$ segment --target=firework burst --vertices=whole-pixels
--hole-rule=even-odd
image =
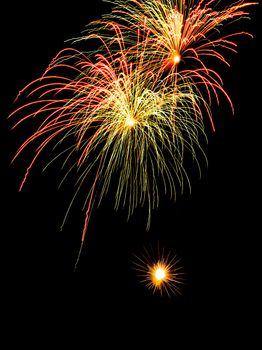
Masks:
[[[120,0],[108,1],[114,5],[113,11],[102,19],[91,23],[88,30],[100,32],[105,42],[113,48],[115,43],[115,37],[110,34],[110,29],[118,24],[124,33],[124,38],[131,51],[141,44],[136,41],[138,31],[146,42],[145,49],[142,53],[144,57],[144,69],[152,71],[159,77],[165,77],[170,82],[176,82],[178,72],[184,79],[188,77],[201,87],[202,97],[211,104],[213,95],[219,104],[219,94],[224,95],[228,101],[233,112],[233,104],[223,85],[222,79],[216,70],[210,67],[210,62],[220,61],[229,66],[226,56],[226,52],[237,52],[236,38],[243,35],[252,35],[243,31],[235,31],[229,34],[221,35],[222,26],[247,17],[249,13],[246,8],[257,3],[240,0],[219,10],[220,1],[210,0],[192,1],[178,0],[132,0],[128,1]],[[209,113],[209,118],[214,130],[214,124]],[[91,37],[94,35],[89,33],[86,37]]]
[[[149,250],[145,248],[143,253],[134,256],[133,263],[134,268],[137,272],[141,282],[150,290],[154,293],[159,293],[161,296],[166,295],[170,297],[172,295],[177,295],[181,294],[181,287],[184,282],[184,274],[180,261],[177,256],[165,251],[164,249],[160,249],[158,244],[157,250],[151,249]]]
[[[142,52],[137,51],[136,60],[129,60],[120,31],[115,34],[119,44],[118,55],[111,54],[110,48],[105,45],[105,55],[97,54],[92,60],[84,54],[74,49],[63,50],[55,57],[43,76],[26,86],[20,93],[34,99],[16,109],[12,116],[23,114],[14,127],[30,119],[34,119],[34,123],[38,123],[38,128],[20,147],[15,157],[19,156],[28,146],[35,145],[35,155],[29,165],[21,185],[21,189],[31,169],[41,153],[51,145],[55,151],[63,146],[62,151],[55,154],[47,165],[64,156],[68,171],[62,180],[62,183],[71,171],[77,167],[79,175],[74,196],[65,216],[65,220],[74,200],[82,187],[90,184],[84,205],[85,218],[81,241],[81,251],[89,222],[90,214],[95,202],[98,206],[110,188],[114,188],[115,208],[126,207],[130,218],[137,206],[147,206],[148,210],[147,229],[149,229],[152,209],[158,207],[160,187],[174,199],[178,188],[183,189],[185,180],[189,185],[189,179],[184,168],[184,155],[186,151],[190,154],[200,170],[198,159],[199,150],[204,155],[199,142],[200,135],[205,136],[201,112],[201,106],[204,102],[195,87],[189,80],[177,75],[175,90],[173,85],[169,86],[166,80],[160,80],[150,71],[145,71]]]

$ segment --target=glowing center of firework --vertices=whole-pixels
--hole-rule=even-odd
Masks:
[[[157,270],[155,272],[155,277],[157,281],[159,281],[165,279],[166,275],[166,273],[164,269],[162,268],[157,268]]]
[[[180,63],[181,59],[181,55],[180,54],[176,52],[176,54],[175,52],[172,58],[173,64],[176,65]]]
[[[151,272],[151,279],[155,286],[160,286],[164,281],[168,280],[168,270],[166,266],[160,263],[157,263],[153,268]]]
[[[132,127],[136,124],[136,120],[134,118],[130,117],[129,116],[126,120],[126,125],[130,127]]]

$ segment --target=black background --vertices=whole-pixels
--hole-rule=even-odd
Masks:
[[[8,4],[2,13],[1,30],[1,139],[1,222],[2,282],[6,295],[3,299],[3,308],[7,310],[5,322],[10,330],[26,329],[19,337],[20,341],[31,342],[34,334],[40,342],[51,338],[50,334],[59,335],[58,341],[73,339],[92,349],[100,348],[98,344],[106,339],[107,347],[120,343],[124,350],[132,340],[139,345],[140,340],[153,341],[161,340],[162,348],[186,348],[189,343],[211,348],[218,343],[254,342],[256,331],[255,318],[259,308],[256,300],[259,275],[260,251],[261,172],[260,168],[261,112],[261,56],[258,51],[262,40],[258,31],[261,17],[261,6],[253,7],[250,21],[239,22],[238,27],[254,34],[253,40],[244,36],[239,41],[238,55],[228,55],[231,67],[217,67],[223,77],[226,91],[231,95],[235,108],[234,116],[223,98],[220,106],[212,106],[216,128],[216,133],[209,132],[209,142],[205,149],[209,162],[208,169],[204,166],[201,180],[192,170],[192,193],[186,192],[173,203],[166,198],[162,200],[159,209],[153,213],[151,231],[145,231],[145,213],[141,208],[127,223],[124,211],[115,212],[109,195],[102,205],[92,213],[87,239],[78,269],[74,274],[72,269],[77,253],[84,218],[81,197],[73,208],[62,232],[58,230],[74,190],[73,184],[67,184],[59,190],[58,186],[62,170],[56,165],[41,175],[41,170],[48,160],[40,158],[22,192],[17,191],[26,167],[26,153],[11,165],[11,160],[18,146],[24,138],[19,129],[11,131],[12,122],[6,118],[14,109],[14,100],[19,90],[42,73],[56,53],[67,45],[64,40],[80,35],[86,24],[110,10],[110,6],[96,0],[66,4],[60,1],[46,2],[35,5],[25,2],[18,5]],[[153,295],[140,284],[130,262],[133,253],[141,253],[144,246],[157,243],[178,254],[186,274],[186,280],[180,296],[169,299]],[[98,334],[95,346],[90,344],[94,332]]]

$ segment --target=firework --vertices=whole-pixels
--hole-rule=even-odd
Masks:
[[[180,264],[180,261],[175,254],[171,254],[171,251],[167,252],[163,249],[160,249],[159,244],[155,251],[151,246],[150,250],[144,248],[144,252],[139,255],[135,255],[133,260],[133,264],[134,268],[137,272],[141,282],[150,290],[154,293],[159,293],[161,296],[166,295],[170,297],[172,295],[177,295],[181,294],[181,287],[184,282],[184,273]]]
[[[223,81],[219,74],[210,64],[219,61],[229,66],[226,56],[227,51],[237,53],[236,38],[242,35],[252,35],[243,31],[235,31],[229,34],[221,34],[224,24],[233,24],[236,20],[246,18],[249,14],[246,8],[257,3],[240,0],[219,10],[220,1],[210,0],[192,1],[180,0],[132,0],[128,1],[120,0],[108,1],[114,5],[113,11],[102,19],[91,23],[87,30],[100,32],[104,41],[113,48],[115,44],[115,38],[110,33],[110,29],[116,25],[121,26],[125,40],[131,51],[141,44],[136,41],[138,31],[146,42],[145,49],[142,53],[144,57],[144,69],[152,71],[161,78],[165,77],[171,82],[176,80],[178,72],[185,79],[189,76],[201,89],[202,97],[211,104],[213,95],[219,104],[219,94],[224,95],[228,101],[233,112],[233,104],[223,85]],[[214,124],[209,114],[209,118],[214,130]],[[93,37],[94,34],[88,34],[87,37]]]
[[[166,80],[160,80],[151,72],[144,69],[143,56],[139,50],[136,55],[137,59],[132,61],[128,57],[120,30],[115,35],[119,44],[118,55],[111,54],[110,48],[105,45],[105,55],[99,54],[92,60],[83,53],[73,49],[62,50],[53,60],[43,76],[26,86],[20,93],[32,99],[26,104],[16,110],[12,115],[24,114],[13,127],[18,126],[31,118],[38,126],[37,130],[23,142],[17,153],[16,158],[30,145],[35,146],[35,155],[29,165],[21,185],[22,188],[34,164],[44,150],[52,146],[56,153],[47,165],[64,156],[64,168],[67,164],[68,171],[62,180],[63,183],[71,171],[77,168],[78,176],[75,193],[65,216],[64,222],[74,201],[82,186],[88,186],[84,207],[85,218],[81,241],[81,251],[89,222],[90,214],[96,202],[98,206],[110,188],[114,193],[116,210],[122,207],[127,208],[127,219],[138,206],[148,206],[147,230],[149,228],[152,210],[158,206],[161,189],[175,199],[177,188],[183,190],[185,181],[190,185],[188,176],[184,166],[184,153],[190,154],[200,170],[198,159],[199,150],[204,155],[199,142],[200,135],[205,136],[201,113],[201,107],[204,102],[195,86],[178,74],[174,91],[174,85],[168,85]]]
[[[53,150],[53,156],[47,163],[45,168],[58,159],[63,158],[63,168],[67,169],[60,183],[65,182],[71,172],[77,170],[78,176],[73,197],[63,220],[62,227],[77,196],[83,188],[87,188],[83,208],[85,215],[77,264],[86,234],[92,209],[100,204],[109,191],[114,194],[114,206],[117,211],[121,207],[126,208],[128,220],[137,207],[147,207],[147,230],[150,225],[152,210],[158,208],[161,192],[175,198],[178,189],[182,192],[186,182],[190,186],[189,176],[185,167],[185,154],[190,155],[201,174],[199,155],[205,155],[201,146],[202,139],[206,140],[204,121],[206,114],[214,128],[210,106],[214,96],[218,104],[221,93],[226,97],[233,111],[233,104],[223,85],[223,81],[218,72],[209,65],[217,61],[229,65],[226,52],[237,52],[236,37],[250,34],[243,31],[220,35],[223,25],[248,16],[247,7],[256,3],[238,1],[220,10],[220,3],[213,0],[188,1],[182,0],[114,0],[114,10],[102,19],[91,23],[86,34],[73,40],[78,41],[97,39],[98,45],[96,49],[83,52],[71,48],[60,51],[40,78],[27,85],[20,94],[28,97],[28,102],[11,113],[12,119],[22,115],[15,123],[14,128],[32,119],[37,128],[22,144],[14,158],[18,157],[27,147],[32,146],[35,151],[21,184],[22,188],[39,156],[46,150]],[[148,252],[139,260],[148,286],[154,290],[176,292],[177,277],[173,272],[176,262],[163,252],[151,265]]]

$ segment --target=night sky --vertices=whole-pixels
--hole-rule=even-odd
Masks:
[[[41,5],[32,5],[26,1],[19,5],[7,4],[1,15],[7,19],[1,25],[1,97],[0,140],[2,188],[1,231],[2,273],[6,294],[2,299],[8,310],[5,322],[12,329],[21,329],[27,314],[29,321],[27,328],[21,337],[26,343],[31,341],[31,329],[46,318],[45,323],[37,328],[38,339],[47,340],[52,331],[57,335],[62,326],[61,339],[73,338],[88,349],[99,349],[99,341],[107,340],[107,347],[118,344],[120,334],[125,339],[120,349],[126,349],[130,341],[139,344],[139,338],[151,341],[158,338],[158,332],[164,336],[161,348],[184,349],[189,344],[207,346],[211,349],[219,342],[226,345],[254,341],[256,333],[254,318],[257,312],[257,282],[259,278],[261,219],[261,172],[259,168],[261,156],[261,56],[258,51],[261,40],[260,32],[261,6],[251,8],[251,21],[242,21],[236,26],[253,34],[254,38],[240,37],[238,55],[227,53],[232,67],[221,66],[217,67],[224,80],[224,87],[231,97],[235,107],[234,116],[223,96],[220,106],[212,105],[216,131],[207,130],[209,141],[204,147],[209,163],[207,168],[203,162],[201,180],[194,169],[190,170],[192,190],[178,196],[175,203],[163,196],[159,209],[153,212],[151,230],[146,232],[146,210],[139,208],[127,223],[125,211],[114,211],[111,192],[101,206],[93,211],[83,252],[77,271],[73,273],[73,266],[77,255],[84,218],[82,207],[84,196],[83,190],[71,211],[62,232],[60,227],[68,205],[74,193],[74,177],[58,190],[58,186],[63,173],[59,164],[50,167],[44,174],[40,171],[50,159],[48,154],[41,155],[22,192],[18,191],[27,163],[26,152],[11,165],[12,158],[17,148],[33,124],[11,131],[12,121],[6,118],[13,110],[16,95],[27,83],[40,76],[57,52],[68,45],[65,40],[79,36],[85,25],[110,9],[109,5],[102,4],[101,0],[69,3],[48,0]],[[139,282],[131,263],[133,254],[141,254],[143,248],[157,243],[178,255],[186,275],[181,297],[165,298],[154,295]],[[95,331],[99,332],[96,345],[90,346],[90,340]],[[104,339],[106,331],[112,328],[110,337]]]

